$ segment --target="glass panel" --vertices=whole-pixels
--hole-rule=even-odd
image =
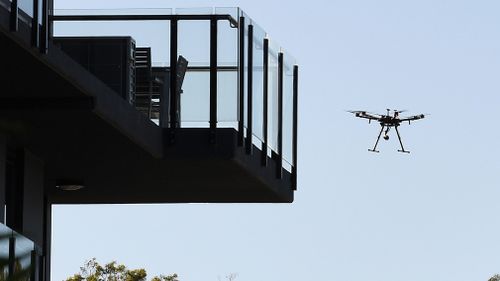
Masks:
[[[33,15],[33,0],[18,0],[18,7],[29,16],[32,17]]]
[[[175,10],[175,14],[182,15],[210,15],[214,13],[214,8],[210,7],[200,7],[198,8],[176,8]]]
[[[252,106],[253,112],[252,111],[253,119],[253,129],[252,131],[254,135],[260,142],[255,144],[260,148],[260,143],[263,142],[263,73],[263,42],[266,34],[264,30],[254,23],[253,44],[253,84],[252,82],[253,88],[253,108]]]
[[[9,254],[10,247],[10,243],[14,242],[14,276],[11,280],[30,281],[31,265],[31,253],[34,249],[34,243],[22,235],[15,232],[10,229],[3,224],[0,223],[0,280],[7,280],[10,252]],[[12,242],[10,238],[14,238]]]
[[[218,62],[218,66],[229,66],[236,67],[238,58],[238,28],[233,28],[227,20],[218,20],[218,43],[217,50]]]
[[[223,20],[218,22],[218,64],[217,103],[218,127],[231,127],[237,129],[238,125],[238,69],[238,29],[231,27],[228,21]]]
[[[293,69],[295,64],[295,60],[292,56],[285,52],[284,54],[283,83],[283,159],[289,163],[293,163]]]
[[[170,65],[170,28],[169,21],[117,21],[77,22],[54,22],[54,37],[77,37],[90,36],[94,37],[105,36],[129,36],[134,39],[137,47],[151,47],[151,53],[153,65],[163,66]]]
[[[179,21],[178,26],[178,54],[183,56],[189,61],[188,70],[185,75],[183,85],[183,92],[181,95],[181,127],[208,127],[210,116],[210,68],[210,21]]]
[[[64,40],[66,41],[64,49],[77,61],[131,103],[135,104],[140,111],[149,116],[158,125],[159,109],[159,101],[158,97],[163,84],[168,84],[169,76],[161,73],[167,73],[170,66],[170,21],[166,20],[156,21],[137,21],[104,21],[54,22],[54,32],[55,42]],[[104,60],[119,67],[104,75],[99,75],[103,67],[96,68],[85,64],[92,61],[92,65],[97,65],[100,61],[95,54],[100,52],[95,52],[90,48],[85,50],[85,45],[75,46],[72,42],[76,43],[80,39],[90,46],[97,44],[101,50],[104,40],[119,42],[116,37],[129,37],[133,39],[131,49],[115,43],[110,48],[116,49],[117,57]],[[80,13],[70,10],[58,10],[59,14],[83,14],[94,15],[99,14],[103,15],[122,14],[116,12],[121,10],[76,10]],[[148,62],[157,69],[153,73],[156,82],[149,88],[148,80],[152,79],[147,68]],[[119,55],[120,49],[124,51],[131,51],[129,61],[125,62]],[[136,67],[129,70],[121,68],[122,63]],[[140,14],[144,10],[131,9],[129,14]],[[149,91],[153,92],[152,100],[148,100],[149,96]],[[166,8],[165,13],[171,11]],[[59,37],[71,37],[64,39]],[[84,39],[79,37],[88,37]],[[109,64],[106,68],[110,68]]]
[[[217,101],[218,119],[218,127],[229,127],[237,129],[238,127],[238,119],[237,115],[238,109],[238,98],[237,83],[238,77],[237,71],[218,71],[218,97]]]
[[[9,239],[12,235],[12,231],[4,225],[0,223],[0,280],[7,280],[8,269],[9,249]]]
[[[268,141],[269,147],[272,151],[277,152],[278,130],[278,55],[280,49],[278,45],[271,40],[269,40],[269,60],[268,83]]]
[[[38,20],[39,25],[42,25],[43,21],[43,1],[39,1],[38,9],[38,13],[39,21]]]
[[[292,167],[293,165],[289,163],[289,162],[284,159],[283,159],[282,163],[282,167],[287,171],[290,173],[292,172]]]
[[[179,21],[178,26],[178,54],[184,56],[189,62],[189,66],[202,66],[209,67],[210,57],[210,21]]]
[[[239,20],[239,8],[231,7],[216,7],[215,10],[215,14],[222,15],[230,15],[237,23]]]
[[[29,280],[30,275],[31,263],[31,252],[34,248],[34,243],[25,237],[19,234],[14,232],[15,240],[15,268],[14,273],[20,277],[15,280]]]

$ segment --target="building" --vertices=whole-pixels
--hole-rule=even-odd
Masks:
[[[50,280],[50,213],[52,204],[229,202],[234,203],[291,203],[297,183],[297,91],[298,67],[292,57],[285,52],[247,15],[239,9],[118,11],[58,11],[51,0],[0,0],[0,46],[2,74],[0,80],[0,262],[0,281],[7,276],[21,275],[32,280]]]

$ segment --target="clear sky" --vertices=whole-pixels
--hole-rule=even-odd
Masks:
[[[234,1],[134,1],[128,0],[98,1],[56,0],[57,8],[178,7],[240,6],[276,40],[297,58],[300,66],[299,145],[299,176],[295,202],[290,204],[207,204],[117,206],[55,206],[53,213],[53,280],[61,280],[77,271],[86,259],[95,257],[102,262],[116,260],[131,267],[145,267],[150,274],[177,272],[182,281],[216,281],[230,273],[238,273],[237,281],[316,280],[371,281],[457,281],[486,280],[495,273],[500,273],[500,23],[500,1],[427,0],[413,1],[386,0]],[[396,138],[380,142],[380,154],[369,153],[380,127],[352,117],[344,110],[359,109],[382,113],[387,108],[407,109],[409,114],[428,113],[430,117],[400,128],[405,146],[412,154],[399,154]]]

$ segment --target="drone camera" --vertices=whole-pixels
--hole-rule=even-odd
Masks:
[[[388,135],[384,135],[384,137],[382,137],[386,140],[389,140],[389,136]]]

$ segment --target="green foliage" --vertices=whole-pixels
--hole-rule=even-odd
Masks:
[[[178,278],[177,274],[172,274],[174,275],[163,276],[165,275],[155,276],[155,277],[150,280],[152,281],[180,281],[176,278]]]
[[[489,281],[500,281],[500,274],[497,274],[495,275],[488,280]]]
[[[66,281],[146,281],[147,273],[145,269],[135,269],[131,270],[122,264],[117,264],[116,260],[101,266],[96,260],[96,258],[92,258],[84,263],[84,267],[80,267],[80,272],[66,279]],[[179,281],[176,274],[166,276],[162,275],[153,277],[150,281]]]

